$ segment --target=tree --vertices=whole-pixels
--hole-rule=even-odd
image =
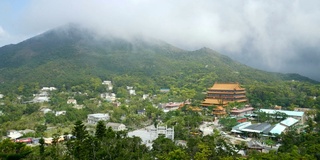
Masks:
[[[88,136],[88,133],[85,126],[84,125],[81,121],[77,121],[76,120],[75,125],[72,131],[73,136],[75,136],[77,140],[82,141]]]
[[[26,144],[18,142],[13,142],[9,139],[4,139],[0,144],[0,158],[6,160],[19,160],[27,157],[32,151],[30,147],[26,146]]]
[[[95,134],[96,138],[100,139],[100,140],[104,137],[106,137],[106,130],[107,132],[105,124],[103,121],[98,121],[96,128],[96,130]]]

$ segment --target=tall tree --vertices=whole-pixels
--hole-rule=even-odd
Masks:
[[[102,138],[106,137],[106,130],[107,132],[105,124],[103,121],[100,121],[97,123],[95,135],[96,137],[97,138],[101,140]]]

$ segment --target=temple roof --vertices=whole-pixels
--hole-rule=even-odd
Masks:
[[[239,84],[240,83],[214,83],[214,85],[210,88],[208,89],[219,90],[244,90],[244,88],[241,88]]]
[[[210,104],[227,104],[227,102],[226,101],[222,101],[218,99],[206,99],[201,103]]]

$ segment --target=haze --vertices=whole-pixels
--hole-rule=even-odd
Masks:
[[[318,74],[320,67],[320,51],[319,47],[320,37],[320,1],[316,0],[303,1],[299,0],[270,0],[266,1],[260,0],[237,1],[203,0],[198,1],[184,0],[171,1],[167,0],[156,1],[148,0],[111,0],[107,1],[97,0],[57,0],[53,1],[39,0],[28,0],[22,1],[16,0],[0,1],[0,46],[19,42],[55,27],[70,23],[78,23],[94,29],[102,35],[109,33],[124,37],[139,36],[145,36],[160,39],[178,47],[188,50],[195,50],[203,47],[207,47],[229,56],[233,59],[250,66],[268,71],[288,73],[297,73],[320,81],[320,74]]]

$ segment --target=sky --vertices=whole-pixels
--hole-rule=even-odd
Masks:
[[[52,1],[42,0],[0,0],[0,47],[9,44],[15,44],[56,27],[71,23],[82,24],[94,29],[99,33],[113,33],[119,36],[127,37],[139,35],[160,39],[180,48],[188,50],[196,50],[205,46],[228,56],[235,60],[252,67],[268,71],[287,73],[298,73],[316,80],[320,81],[320,33],[320,0],[314,0],[224,0],[137,0],[56,0]]]

